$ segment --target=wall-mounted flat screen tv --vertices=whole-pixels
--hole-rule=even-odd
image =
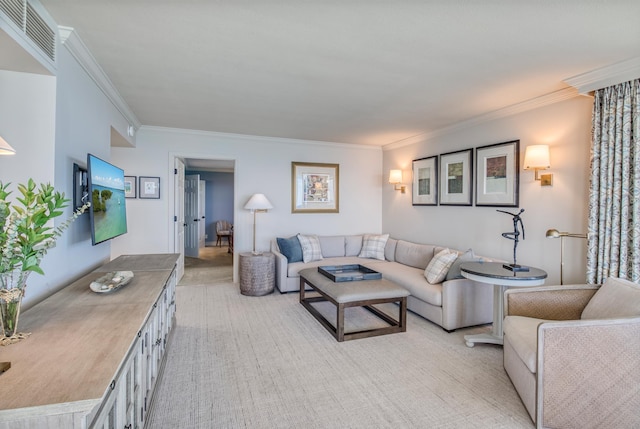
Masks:
[[[117,167],[91,154],[87,155],[87,161],[89,196],[91,200],[91,206],[89,211],[91,228],[92,244],[95,245],[121,235],[127,232],[126,212],[124,182],[124,171]]]

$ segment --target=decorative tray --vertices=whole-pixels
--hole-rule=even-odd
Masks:
[[[90,284],[90,288],[93,292],[100,293],[107,293],[115,291],[129,283],[133,279],[134,275],[132,271],[114,271],[112,272],[108,272],[97,279]]]
[[[349,264],[351,265],[327,266],[319,266],[318,271],[325,276],[335,282],[343,282],[365,280],[373,280],[382,278],[382,274],[376,271],[358,264]]]

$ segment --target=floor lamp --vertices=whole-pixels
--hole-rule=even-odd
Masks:
[[[563,261],[564,245],[564,241],[563,241],[565,237],[574,238],[582,238],[586,239],[588,235],[584,234],[580,234],[564,232],[561,232],[556,229],[549,229],[546,233],[546,238],[561,238],[561,250],[560,273],[560,284],[563,285],[563,267],[564,263]]]
[[[252,255],[259,255],[262,253],[256,251],[256,213],[261,212],[265,212],[268,210],[273,208],[272,204],[269,201],[264,194],[254,194],[245,205],[244,209],[252,211],[253,215],[253,248]]]

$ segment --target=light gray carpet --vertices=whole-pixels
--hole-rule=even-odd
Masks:
[[[177,287],[177,319],[163,375],[157,386],[147,428],[532,428],[533,424],[502,367],[502,348],[494,345],[480,345],[468,349],[463,342],[463,334],[487,331],[488,327],[467,329],[448,334],[438,327],[413,314],[408,314],[408,332],[338,343],[299,303],[297,294],[249,297],[239,294],[238,284],[227,283],[213,285],[181,286]]]

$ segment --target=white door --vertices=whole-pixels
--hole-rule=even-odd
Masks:
[[[198,201],[199,215],[199,248],[205,247],[206,232],[205,209],[205,204],[206,194],[205,196],[206,183],[204,180],[200,180],[199,185],[199,197]]]
[[[180,281],[184,273],[184,259],[185,245],[184,230],[185,226],[184,211],[184,191],[185,165],[181,159],[176,158],[174,165],[174,223],[174,252],[180,255],[177,263],[176,274],[177,281]]]
[[[200,217],[198,205],[199,193],[199,185],[200,179],[199,175],[185,175],[185,190],[184,194],[185,202],[185,255],[191,257],[199,257],[199,231]]]

